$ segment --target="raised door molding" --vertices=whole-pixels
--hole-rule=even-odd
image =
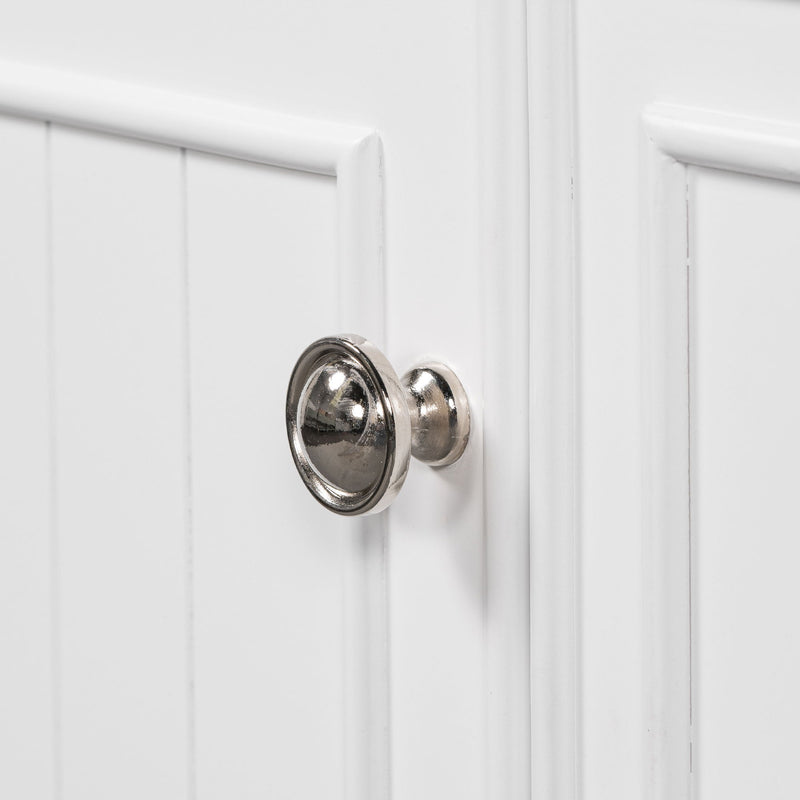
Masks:
[[[800,183],[800,126],[697,109],[658,104],[647,107],[643,115],[643,278],[642,282],[643,504],[645,631],[644,635],[646,739],[645,790],[650,800],[688,800],[692,795],[692,603],[691,430],[689,345],[690,268],[688,167],[697,166]]]
[[[339,242],[338,262],[340,283],[350,281],[353,290],[340,295],[340,315],[352,326],[379,340],[383,337],[383,290],[382,147],[377,133],[370,129],[299,117],[192,95],[12,62],[0,62],[0,113],[30,118],[269,165],[336,177],[337,182]]]

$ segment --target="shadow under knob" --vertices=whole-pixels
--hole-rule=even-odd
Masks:
[[[410,454],[432,466],[446,466],[461,457],[469,437],[469,408],[465,390],[451,369],[440,363],[421,364],[406,373],[401,381],[386,358],[374,345],[358,335],[321,338],[308,347],[299,358],[290,379],[286,407],[287,430],[295,464],[307,488],[324,506],[338,513],[349,515],[375,513],[387,507],[397,495],[406,477]]]

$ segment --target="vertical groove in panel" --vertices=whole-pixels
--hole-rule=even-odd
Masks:
[[[183,345],[180,186],[180,158],[178,150],[53,126],[51,136],[54,315],[57,358],[55,365],[58,494],[60,654],[63,797],[67,800],[91,800],[186,796],[186,624],[185,374]]]
[[[51,478],[48,397],[48,315],[46,131],[43,123],[0,117],[0,221],[0,361],[4,386],[0,392],[0,797],[18,800],[45,800],[56,795],[54,760],[53,681],[50,512]]]
[[[193,548],[193,510],[191,428],[192,423],[191,408],[191,354],[190,331],[191,327],[189,299],[188,223],[187,168],[187,151],[181,148],[180,159],[181,241],[183,344],[185,409],[184,441],[185,453],[186,538],[185,547],[186,562],[187,694],[187,797],[192,800],[196,797],[195,697],[194,676],[194,605]]]

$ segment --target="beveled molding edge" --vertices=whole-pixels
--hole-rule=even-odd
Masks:
[[[256,162],[328,175],[336,175],[342,162],[352,150],[375,133],[368,129],[303,118],[202,96],[18,62],[0,61],[0,112],[89,129]]]
[[[377,344],[382,345],[383,315],[378,307],[383,303],[383,252],[382,145],[377,133],[369,128],[305,118],[197,95],[18,62],[0,60],[0,113],[111,134],[268,165],[336,177],[337,181],[339,269],[342,280],[357,279],[358,294],[342,293],[340,312],[349,324],[344,327],[366,331]],[[364,308],[372,309],[369,318],[364,319]]]
[[[643,560],[644,752],[643,796],[649,800],[687,800],[691,798],[698,754],[694,752],[692,610],[692,562],[690,362],[689,302],[691,256],[689,234],[690,209],[689,167],[702,167],[800,183],[800,124],[660,103],[647,106],[642,113],[641,177],[641,251],[642,501]]]
[[[650,143],[664,154],[683,164],[721,169],[751,175],[798,182],[800,178],[800,122],[787,122],[663,103],[655,103],[646,107],[642,115],[643,128]]]
[[[340,328],[364,331],[378,346],[385,346],[383,158],[381,139],[373,129],[295,116],[218,99],[17,62],[0,60],[0,114],[109,134],[271,166],[329,176],[336,179],[337,243],[336,273],[331,284],[349,287],[338,293]],[[388,672],[385,560],[385,521],[376,518],[353,521],[353,536],[348,540],[344,582],[345,654],[345,780],[349,796],[360,800],[388,796]]]

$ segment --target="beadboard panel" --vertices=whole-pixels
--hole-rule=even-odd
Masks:
[[[294,360],[311,338],[341,330],[345,318],[380,342],[383,327],[381,254],[380,143],[372,132],[162,93],[24,69],[1,87],[4,108],[21,116],[1,116],[4,231],[2,239],[3,341],[12,392],[3,392],[5,427],[0,468],[12,491],[0,500],[3,594],[0,617],[3,640],[0,735],[4,746],[0,786],[18,797],[218,797],[233,790],[239,797],[286,795],[367,798],[388,791],[388,680],[384,522],[341,519],[326,513],[309,498],[289,458],[284,422],[284,387]]]
[[[290,786],[297,797],[344,797],[343,659],[344,651],[342,600],[346,537],[352,534],[353,522],[330,514],[311,500],[288,457],[284,419],[284,384],[295,357],[313,337],[337,330],[336,188],[334,179],[194,153],[187,154],[187,246],[189,270],[191,381],[191,432],[196,745],[198,797],[280,797]]]
[[[54,556],[50,499],[53,486],[50,439],[50,356],[47,170],[47,126],[39,122],[0,118],[0,361],[3,387],[0,393],[0,640],[0,796],[29,800],[50,797],[56,782],[53,690],[54,664],[52,570]]]
[[[56,515],[58,547],[59,670],[63,796],[66,800],[102,798],[172,797],[185,795],[187,778],[186,479],[185,427],[186,411],[183,305],[181,154],[180,150],[52,125],[51,148],[53,287],[55,359]]]

